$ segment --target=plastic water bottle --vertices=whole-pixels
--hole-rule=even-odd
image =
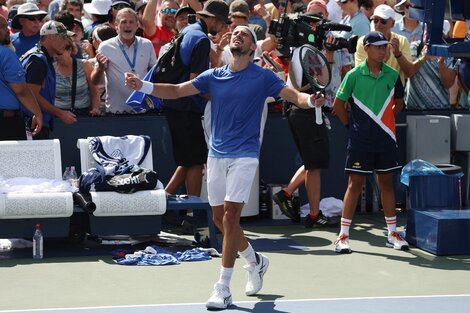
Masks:
[[[70,168],[68,167],[66,167],[62,177],[62,179],[66,181],[67,180],[70,178]]]
[[[75,166],[71,166],[70,169],[69,178],[70,184],[71,182],[72,187],[77,188],[78,186],[78,178],[77,173],[75,169]]]
[[[33,236],[33,259],[43,259],[43,237],[42,232],[40,228],[40,223],[36,224],[36,229]]]

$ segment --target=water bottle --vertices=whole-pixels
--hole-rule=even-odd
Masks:
[[[75,169],[75,166],[71,166],[70,169],[69,178],[70,184],[71,182],[72,187],[77,188],[78,188],[78,178],[77,173]]]
[[[68,167],[66,167],[62,177],[63,179],[63,180],[67,181],[69,179],[70,173],[70,168]]]
[[[42,232],[40,228],[40,224],[39,223],[35,225],[36,229],[33,236],[33,259],[42,259],[43,257],[43,237]]]

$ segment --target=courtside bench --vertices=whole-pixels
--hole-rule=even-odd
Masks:
[[[210,241],[211,247],[218,248],[217,243],[215,229],[212,219],[212,210],[208,202],[194,196],[172,196],[167,198],[165,190],[146,190],[140,191],[130,194],[122,194],[115,192],[107,192],[103,191],[95,192],[91,192],[93,202],[96,204],[96,209],[93,213],[89,215],[90,229],[90,233],[94,235],[115,235],[119,234],[126,235],[158,235],[161,229],[161,216],[168,210],[185,210],[189,209],[206,211],[209,229]],[[95,161],[92,156],[89,149],[89,138],[85,139],[78,139],[77,146],[80,150],[80,160],[82,172],[95,166]],[[152,149],[151,146],[143,162],[140,166],[149,169],[153,169],[153,162]]]
[[[69,233],[70,218],[73,213],[73,205],[72,192],[6,192],[0,193],[0,238],[32,238],[36,223],[40,223],[44,237],[67,237]],[[7,179],[22,177],[62,180],[62,169],[60,143],[58,139],[50,140],[0,141],[0,178]]]

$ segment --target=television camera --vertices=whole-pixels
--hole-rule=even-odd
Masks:
[[[357,40],[357,36],[354,36],[349,39],[340,38],[336,38],[335,43],[326,43],[326,37],[329,31],[351,31],[351,27],[346,25],[330,22],[321,16],[312,13],[294,14],[289,14],[283,13],[278,20],[272,20],[269,29],[269,33],[275,36],[277,43],[277,50],[284,55],[289,55],[289,47],[299,47],[305,44],[310,44],[321,50],[325,48],[332,51],[345,48],[351,53],[355,52]],[[317,23],[314,32],[310,23]]]

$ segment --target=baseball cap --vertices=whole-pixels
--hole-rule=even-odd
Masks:
[[[61,23],[57,21],[51,20],[50,20],[43,25],[40,30],[40,36],[55,35],[59,35],[64,36],[71,37],[76,34],[72,32],[67,30],[65,26]]]
[[[175,18],[179,16],[181,14],[187,12],[189,14],[196,14],[195,10],[188,6],[184,7],[182,7],[178,9],[175,15]]]
[[[375,31],[373,31],[364,36],[363,41],[363,46],[373,45],[376,46],[388,44],[389,42],[383,33]]]
[[[252,38],[251,38],[255,44],[257,41],[257,37],[254,31],[255,30],[252,30],[249,26],[243,25],[238,25],[238,27],[237,25],[233,31],[237,30],[238,29],[243,29],[241,28],[248,30],[250,33]]]
[[[131,8],[132,6],[129,0],[112,0],[112,2],[111,6],[113,7],[120,4],[126,5],[127,7]]]
[[[142,8],[143,8],[147,5],[148,1],[146,0],[142,0],[138,2],[135,5],[135,11],[137,12]]]
[[[23,26],[19,23],[19,19],[20,17],[31,16],[36,16],[44,18],[47,14],[47,12],[40,10],[36,4],[27,2],[23,4],[18,7],[16,15],[13,17],[11,25],[13,29],[21,30]]]
[[[376,17],[382,18],[382,19],[386,20],[391,19],[398,20],[402,18],[401,16],[397,16],[397,13],[389,6],[385,4],[381,4],[375,8],[374,12],[371,18]]]
[[[210,0],[206,2],[205,3],[203,9],[203,10],[196,12],[199,14],[205,16],[214,17],[222,21],[227,24],[231,24],[231,20],[228,18],[229,12],[229,7],[224,1],[220,0]]]
[[[248,17],[249,15],[249,7],[245,0],[235,0],[230,4],[229,11],[230,16],[241,16]]]

